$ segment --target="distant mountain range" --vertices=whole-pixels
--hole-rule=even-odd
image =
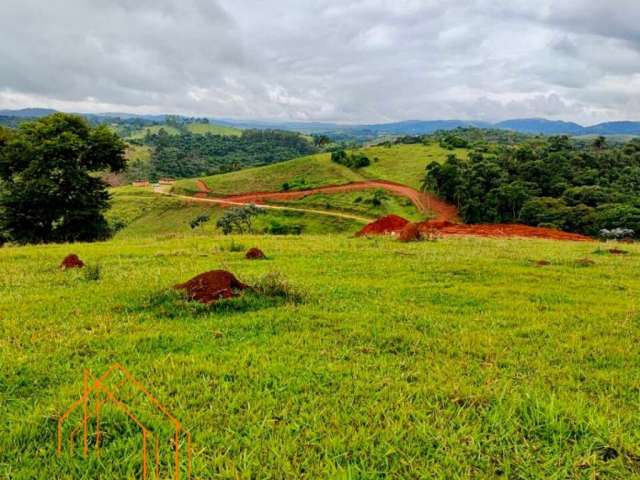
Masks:
[[[493,123],[482,121],[452,120],[433,120],[429,121],[413,120],[380,124],[343,124],[320,122],[291,122],[239,120],[210,118],[212,122],[239,128],[278,129],[297,131],[305,133],[341,133],[356,135],[415,135],[428,134],[440,130],[451,130],[461,127],[492,128],[531,134],[555,135],[564,134],[574,136],[597,135],[617,135],[640,136],[640,122],[626,121],[606,122],[591,126],[583,126],[573,122],[557,121],[540,118],[514,119]],[[28,108],[19,110],[0,110],[0,117],[36,118],[55,113],[55,110],[42,108]],[[81,114],[89,118],[120,118],[124,119],[138,118],[150,121],[163,122],[167,115],[142,115],[126,113],[101,113],[99,114]]]

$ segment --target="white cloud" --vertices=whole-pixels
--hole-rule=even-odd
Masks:
[[[37,0],[3,0],[0,10],[0,107],[45,106],[74,111],[118,111],[195,114],[225,117],[370,122],[420,118],[479,118],[493,120],[519,116],[544,116],[588,123],[621,118],[638,119],[640,60],[640,34],[635,20],[640,17],[640,3],[634,0],[568,0],[564,1],[480,0],[451,4],[428,0],[180,0],[59,0],[47,3]]]

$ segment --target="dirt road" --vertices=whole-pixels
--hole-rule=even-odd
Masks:
[[[260,204],[256,204],[261,208],[266,209],[286,211],[292,211],[322,215],[353,220],[363,223],[368,223],[372,221],[372,218],[365,217],[352,214],[333,211],[320,210],[300,208],[276,205]],[[209,198],[202,196],[202,191],[200,195],[190,196],[174,194],[159,188],[155,188],[155,193],[161,194],[185,200],[186,202],[215,204],[223,207],[228,206],[240,206],[255,202],[245,201],[235,201],[229,198]]]
[[[335,193],[350,192],[369,189],[383,189],[394,194],[406,197],[413,203],[420,212],[426,215],[434,215],[433,220],[455,222],[459,222],[458,212],[455,206],[443,201],[434,195],[427,193],[420,192],[408,186],[392,182],[380,180],[365,181],[349,183],[344,185],[335,185],[315,188],[311,189],[282,192],[257,192],[227,196],[215,199],[241,204],[252,203],[262,205],[268,201],[282,201],[299,199],[318,193]],[[199,190],[197,198],[210,198],[211,191],[205,183],[199,180],[196,183]]]

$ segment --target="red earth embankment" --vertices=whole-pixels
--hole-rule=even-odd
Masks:
[[[545,239],[579,241],[591,241],[590,237],[549,228],[535,227],[518,224],[457,224],[447,221],[427,221],[417,224],[419,231],[431,235],[454,236],[509,237],[538,238]],[[366,235],[399,234],[408,223],[406,219],[403,225],[401,221],[397,221],[398,228],[388,228],[383,231],[377,227],[378,223],[386,218],[386,216],[364,227],[356,236]]]

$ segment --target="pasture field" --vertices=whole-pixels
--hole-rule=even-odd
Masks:
[[[103,243],[0,248],[0,478],[22,479],[81,478],[133,478],[141,472],[137,437],[125,430],[104,438],[100,456],[55,456],[56,419],[81,392],[83,367],[99,373],[117,361],[133,372],[193,432],[193,478],[554,478],[640,478],[639,339],[640,246],[620,245],[628,255],[611,255],[605,243],[507,239],[447,238],[438,241],[402,244],[388,238],[356,239],[347,235],[235,236],[232,250],[229,238],[208,234],[128,236],[125,229],[116,239]],[[267,272],[280,271],[302,298],[292,301],[250,294],[209,307],[186,302],[169,288],[199,273],[216,268],[226,268],[250,285]],[[72,251],[91,266],[100,265],[98,275],[57,269],[59,262]],[[237,245],[263,248],[269,259],[248,262]],[[595,264],[576,262],[587,257]]]
[[[107,213],[107,218],[110,223],[119,223],[125,226],[115,237],[125,238],[153,236],[160,239],[173,236],[212,235],[219,233],[215,228],[216,220],[223,214],[223,209],[216,205],[187,201],[175,197],[159,195],[147,188],[135,187],[120,187],[111,189],[112,199],[112,207]],[[302,212],[265,210],[264,214],[254,217],[254,232],[269,232],[278,227],[300,227],[302,233],[316,234],[327,233],[354,233],[362,227],[362,223],[349,219]],[[190,228],[190,221],[205,213],[211,220],[196,229]],[[321,206],[315,210],[324,210]]]
[[[419,190],[426,166],[432,161],[444,161],[449,154],[455,154],[462,158],[468,154],[465,149],[447,150],[437,145],[421,145],[399,145],[370,147],[359,150],[368,156],[372,162],[370,166],[353,170],[331,161],[329,153],[325,153],[304,157],[260,167],[249,168],[234,172],[201,178],[214,195],[224,195],[271,191],[281,191],[284,183],[288,183],[291,190],[306,189],[329,185],[340,185],[352,182],[375,179],[394,181]],[[179,193],[192,194],[198,191],[195,179],[185,179],[177,182],[173,191]]]
[[[230,173],[205,177],[201,179],[215,195],[226,195],[270,191],[281,191],[284,183],[288,183],[292,189],[304,189],[327,185],[339,185],[363,179],[359,174],[343,166],[331,161],[329,154],[324,153],[259,167],[249,168]],[[174,187],[174,191],[180,193],[196,193],[198,189],[194,179],[179,180]]]
[[[127,145],[125,156],[128,162],[139,161],[146,163],[150,162],[152,151],[149,146],[144,146],[128,144]]]
[[[377,191],[370,189],[360,191],[340,193],[316,193],[297,200],[288,200],[284,202],[277,201],[270,201],[269,203],[286,205],[290,206],[361,214],[373,219],[392,214],[398,215],[412,221],[420,221],[425,219],[425,215],[420,213],[409,199],[389,193],[383,190]],[[376,198],[380,199],[380,205],[375,203]]]
[[[180,131],[176,127],[164,124],[160,125],[154,125],[146,126],[135,132],[128,138],[135,139],[141,139],[145,137],[147,133],[151,134],[155,134],[159,133],[162,128],[170,135],[178,135]]]
[[[228,136],[238,136],[242,135],[242,130],[232,127],[227,126],[208,123],[190,123],[185,126],[186,130],[192,133],[197,134],[208,134]]]
[[[366,148],[359,150],[368,156],[372,162],[371,165],[358,170],[363,177],[369,179],[382,179],[404,184],[416,189],[420,189],[420,185],[425,173],[426,166],[433,161],[444,162],[449,155],[454,154],[461,158],[466,158],[468,151],[464,149],[447,150],[436,144],[427,145],[419,144],[412,144],[408,145],[401,144],[388,147],[384,146],[378,146]]]

